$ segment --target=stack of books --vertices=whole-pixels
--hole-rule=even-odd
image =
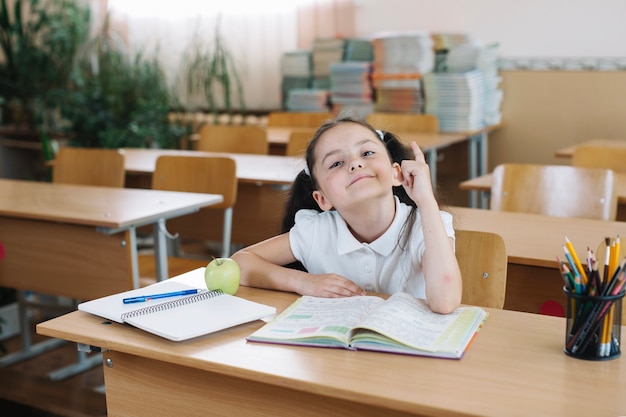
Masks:
[[[440,132],[465,132],[477,130],[485,126],[485,85],[482,72],[477,70],[463,72],[431,73],[425,74],[423,78],[425,97],[425,112],[437,116],[439,123]]]
[[[433,41],[429,33],[421,32],[379,33],[373,40],[374,52],[374,61],[373,78],[376,91],[376,111],[385,112],[404,112],[423,113],[423,99],[421,75],[433,71],[435,62],[435,55],[433,47]]]
[[[371,62],[365,62],[351,61],[349,62],[338,62],[330,65],[330,88],[331,96],[330,98],[334,108],[337,112],[348,111],[358,117],[364,118],[374,110],[374,98],[373,89],[371,81]]]
[[[359,61],[372,62],[374,58],[373,46],[371,41],[366,39],[361,39],[351,38],[346,40],[344,58],[345,61]]]
[[[283,107],[285,107],[288,93],[291,89],[305,89],[311,87],[312,75],[311,51],[291,51],[283,53],[281,60],[281,73],[282,77],[281,88],[281,95],[283,99]]]
[[[329,111],[329,107],[330,91],[323,89],[313,89],[292,89],[288,91],[286,102],[286,109],[290,111],[303,112],[325,112]]]
[[[343,61],[346,42],[345,39],[333,38],[318,38],[314,40],[312,51],[313,88],[320,89],[328,89],[330,86],[330,64]]]
[[[498,59],[499,47],[497,44],[491,45],[486,45],[476,42],[470,42],[463,44],[454,46],[449,51],[446,58],[447,72],[462,72],[475,70],[479,70],[483,75],[485,94],[485,100],[484,117],[486,125],[497,124],[501,122],[501,112],[500,108],[503,96],[503,90],[499,88],[501,78],[498,73]]]

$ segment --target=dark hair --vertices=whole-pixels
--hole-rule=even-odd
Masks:
[[[319,138],[329,130],[343,123],[355,123],[368,129],[378,137],[380,136],[377,130],[365,121],[354,117],[340,117],[323,123],[310,140],[306,150],[305,159],[310,172],[301,171],[297,176],[292,185],[286,203],[281,228],[282,232],[288,232],[295,223],[295,215],[299,209],[313,209],[322,212],[312,195],[318,186],[312,167],[315,163],[314,151]],[[391,161],[399,164],[404,160],[414,158],[413,152],[400,141],[398,137],[389,132],[382,132],[382,138]],[[406,231],[410,229],[415,220],[416,204],[407,194],[402,185],[393,187],[393,193],[403,202],[413,207],[411,214],[405,226]]]

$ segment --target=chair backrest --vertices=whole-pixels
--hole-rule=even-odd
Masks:
[[[59,183],[83,185],[90,185],[114,187],[124,187],[125,181],[125,172],[123,151],[115,149],[61,147],[55,156],[52,179],[54,183]]]
[[[374,112],[367,116],[366,121],[375,128],[395,132],[411,132],[438,133],[439,129],[439,123],[437,117],[431,114],[392,113]]]
[[[596,146],[584,145],[582,146],[577,146],[574,151],[571,162],[572,166],[592,168],[601,168],[610,169],[616,172],[626,172],[626,147],[620,146]]]
[[[197,150],[201,151],[235,153],[262,154],[269,154],[269,143],[267,138],[267,134],[264,128],[258,126],[242,125],[216,125],[206,124],[201,128],[197,145]]]
[[[461,271],[463,283],[462,304],[496,308],[503,308],[505,300],[507,270],[508,260],[503,238],[497,234],[486,232],[462,230],[456,230],[456,257]]]
[[[316,131],[314,128],[309,130],[299,130],[291,132],[289,138],[286,148],[285,153],[288,156],[304,156],[309,141],[313,136]]]
[[[224,202],[210,206],[210,208],[221,209],[231,207],[236,203],[237,189],[236,165],[235,160],[225,157],[183,156],[164,155],[157,158],[152,180],[152,188],[160,190],[221,194]]]
[[[267,126],[303,127],[317,128],[326,121],[334,118],[333,114],[329,112],[269,112]]]
[[[525,212],[561,217],[592,218],[606,220],[615,220],[617,209],[617,198],[613,171],[606,169],[576,167],[561,165],[520,164],[505,163],[496,167],[493,172],[490,207],[492,210]]]

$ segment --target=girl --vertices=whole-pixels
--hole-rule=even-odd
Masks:
[[[311,140],[306,151],[306,165],[293,184],[283,223],[285,233],[238,251],[231,257],[241,266],[241,284],[294,292],[304,295],[335,297],[362,295],[367,291],[390,293],[403,291],[427,300],[432,310],[444,314],[454,311],[460,303],[462,288],[460,271],[454,253],[454,234],[451,215],[440,211],[432,189],[428,165],[419,147],[412,142],[413,159],[395,135],[378,131],[361,120],[343,117],[328,122],[321,126]],[[306,271],[290,269],[284,266],[300,261]]]

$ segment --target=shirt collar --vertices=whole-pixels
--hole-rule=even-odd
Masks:
[[[391,225],[384,234],[369,244],[359,242],[352,234],[344,220],[337,214],[338,239],[337,246],[338,255],[343,255],[360,249],[365,246],[369,246],[373,250],[379,254],[385,256],[390,254],[398,242],[398,238],[408,214],[407,206],[401,204],[398,198],[394,196],[396,209],[394,218]]]

